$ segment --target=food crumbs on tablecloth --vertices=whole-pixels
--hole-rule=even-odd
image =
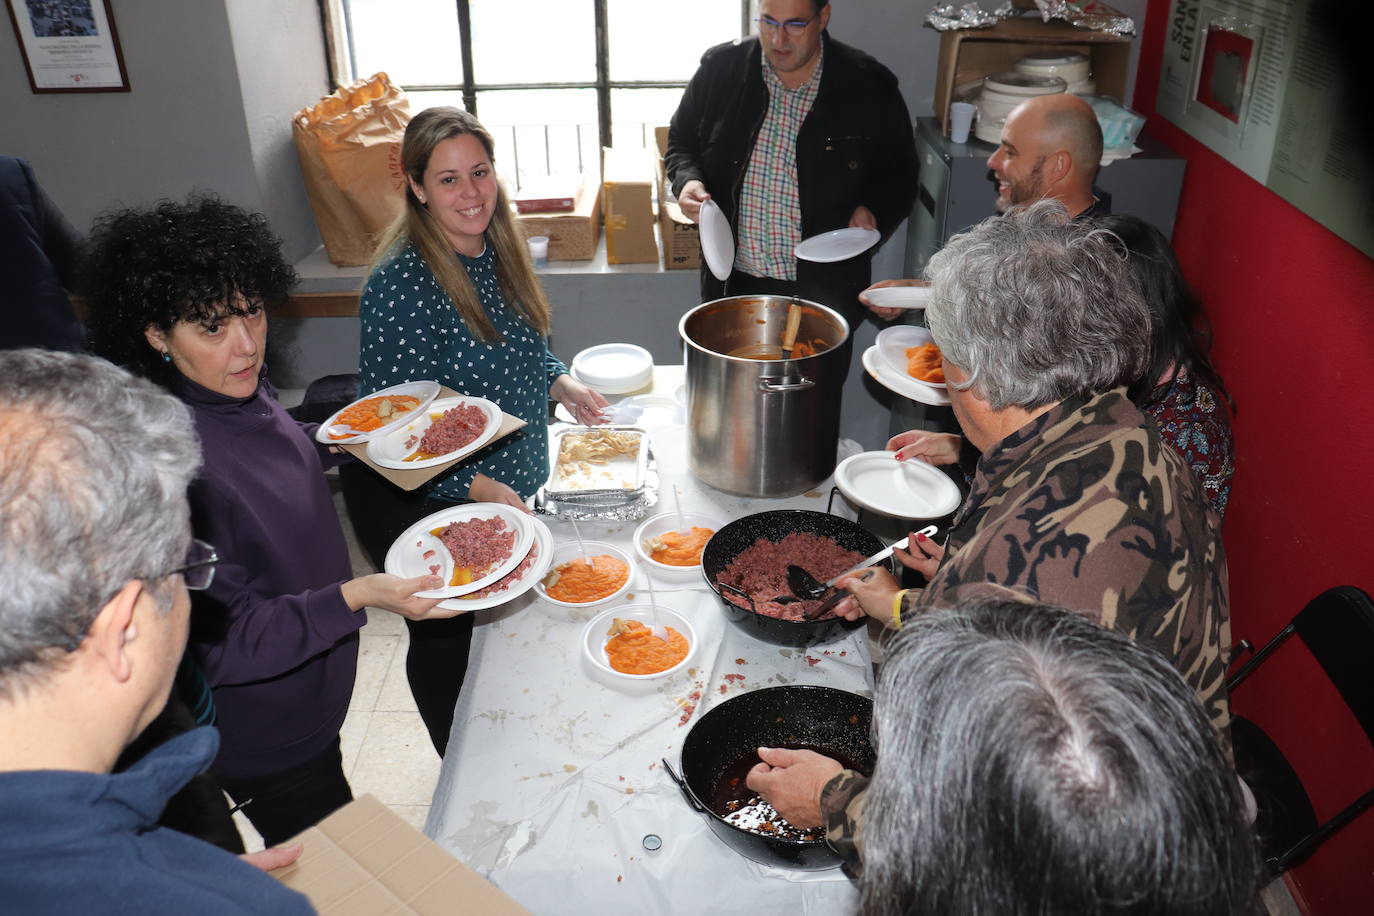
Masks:
[[[622,782],[625,781],[625,777],[623,775],[618,777],[618,780]]]
[[[617,883],[619,883],[623,881],[623,876],[621,875],[617,875],[616,878]]]
[[[720,694],[725,694],[727,690],[727,685],[721,684],[718,689]]]
[[[847,650],[843,650],[838,654],[842,657],[846,656],[847,654]]]
[[[626,787],[624,791],[627,795],[631,794],[635,794],[635,789],[632,787]]]
[[[722,676],[725,681],[735,683],[741,683],[746,680],[746,676],[739,674],[726,674]]]
[[[859,720],[857,714],[849,716],[849,724],[858,724]]]
[[[747,664],[746,659],[742,658],[737,658],[735,661],[736,664],[741,665]]]
[[[808,664],[813,667],[819,663],[822,659],[806,655],[805,657]]]
[[[575,765],[565,764],[563,767],[564,771],[569,773],[576,772],[577,768]]]
[[[823,494],[819,491],[815,490],[811,490],[803,494],[804,497],[807,498],[819,499]]]
[[[784,648],[778,650],[780,655],[785,658],[791,658],[793,654],[792,650]]]
[[[683,707],[683,712],[679,719],[678,726],[683,726],[688,722],[695,711],[696,707],[695,704],[685,704]]]

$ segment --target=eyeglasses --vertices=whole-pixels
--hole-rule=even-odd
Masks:
[[[781,22],[768,16],[761,16],[754,19],[761,31],[765,29],[771,31],[783,28],[790,37],[800,37],[818,16],[813,16],[806,20],[794,19]]]
[[[211,544],[194,538],[188,549],[184,565],[168,572],[159,578],[163,578],[178,574],[182,574],[186,587],[190,590],[205,590],[213,580],[216,564],[220,561],[215,549]]]

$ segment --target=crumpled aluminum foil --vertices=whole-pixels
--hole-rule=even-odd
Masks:
[[[927,16],[926,23],[939,31],[944,31],[991,27],[999,21],[1012,15],[1014,11],[1011,2],[1008,0],[991,12],[984,11],[977,2],[969,2],[959,6],[952,4],[942,4],[935,6]]]
[[[1112,7],[1097,0],[1035,0],[1043,21],[1062,19],[1079,28],[1103,31],[1125,36],[1134,35],[1136,30],[1133,20]],[[1005,1],[991,11],[984,10],[978,2],[969,2],[962,5],[938,4],[927,14],[926,23],[938,31],[983,28],[991,27],[1003,19],[1011,18],[1019,14],[1010,0]]]
[[[1095,0],[1035,0],[1043,21],[1047,22],[1054,18],[1062,19],[1079,28],[1108,32],[1125,36],[1134,35],[1136,30],[1132,19],[1109,5]]]

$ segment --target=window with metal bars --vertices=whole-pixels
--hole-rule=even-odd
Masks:
[[[383,70],[409,94],[415,111],[434,105],[460,106],[476,114],[497,140],[502,171],[510,177],[595,170],[600,146],[653,146],[653,126],[667,124],[703,52],[712,45],[750,33],[752,0],[701,0],[688,6],[656,0],[322,0],[334,79],[339,85]]]

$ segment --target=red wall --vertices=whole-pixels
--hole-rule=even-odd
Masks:
[[[1154,112],[1170,0],[1149,0],[1133,106],[1148,117],[1146,130],[1189,161],[1173,241],[1182,266],[1207,307],[1215,331],[1214,358],[1236,402],[1236,476],[1223,534],[1229,557],[1233,638],[1262,644],[1314,595],[1334,584],[1352,584],[1374,594],[1374,294],[1374,261]],[[1340,703],[1315,693],[1289,659],[1282,663],[1294,676],[1276,687],[1258,678],[1238,690],[1232,705],[1272,731],[1307,784],[1319,817],[1330,813],[1374,782],[1374,754],[1352,720],[1330,710]],[[1310,912],[1320,914],[1368,912],[1374,889],[1374,813],[1370,811],[1290,875]]]

